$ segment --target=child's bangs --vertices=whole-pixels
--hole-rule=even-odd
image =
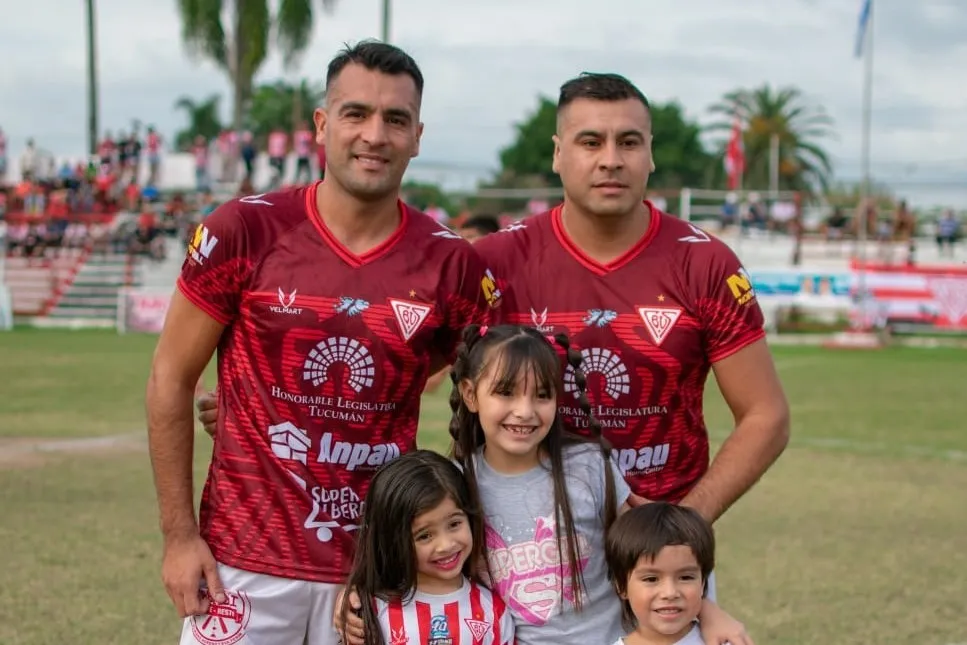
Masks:
[[[561,376],[557,355],[549,345],[544,346],[534,338],[526,335],[521,335],[513,338],[497,348],[492,359],[493,363],[492,372],[494,376],[492,392],[513,392],[522,380],[525,384],[529,379],[533,382],[536,390],[556,393]]]

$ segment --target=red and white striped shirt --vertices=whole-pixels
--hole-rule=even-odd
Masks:
[[[398,599],[388,602],[377,599],[376,606],[385,645],[515,645],[513,620],[503,601],[488,589],[473,581],[465,580],[461,589],[446,595],[434,595],[416,591],[406,604]]]

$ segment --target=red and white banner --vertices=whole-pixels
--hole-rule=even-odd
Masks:
[[[927,325],[940,329],[967,331],[967,267],[902,267],[879,264],[865,264],[862,282],[868,301],[874,304],[880,318],[890,322],[903,322]],[[860,296],[859,263],[853,263],[853,294]]]
[[[729,190],[737,190],[741,185],[743,176],[745,169],[745,158],[744,151],[743,136],[740,119],[736,116],[734,120],[730,138],[727,144],[724,161],[726,171],[728,178],[728,186]]]
[[[119,333],[161,333],[171,297],[170,291],[164,292],[135,289],[124,289],[119,294],[119,302],[117,328]]]

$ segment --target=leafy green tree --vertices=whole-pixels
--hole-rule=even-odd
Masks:
[[[666,104],[653,104],[651,108],[654,158],[657,169],[649,183],[656,188],[674,188],[702,183],[712,158],[705,150],[700,139],[701,129],[699,125],[686,119],[680,105],[674,101]],[[494,185],[521,187],[556,187],[561,185],[560,179],[551,169],[554,146],[552,138],[556,131],[556,103],[549,98],[541,96],[536,109],[516,126],[516,140],[500,152],[501,172]]]
[[[256,87],[249,105],[245,122],[259,141],[263,141],[270,131],[278,129],[290,131],[299,126],[304,122],[311,124],[314,109],[320,105],[324,96],[324,89],[319,85],[314,85],[303,79],[297,86],[281,80],[272,83],[262,84]]]
[[[794,87],[775,89],[766,84],[758,88],[733,90],[708,110],[721,118],[706,129],[711,132],[728,133],[732,128],[736,115],[742,123],[746,166],[743,183],[746,188],[766,189],[770,184],[770,153],[773,134],[779,139],[779,190],[827,190],[832,172],[832,166],[828,154],[819,142],[833,136],[833,120],[821,106],[813,106],[804,97],[802,91]],[[716,164],[715,177],[722,182],[725,173],[722,164]],[[718,150],[718,158],[723,159],[727,138],[727,133]]]
[[[281,53],[284,67],[292,70],[309,44],[315,17],[314,0],[177,0],[182,26],[182,38],[190,55],[212,61],[227,74],[233,88],[233,127],[237,129],[242,126],[245,104],[251,95],[254,77],[268,56],[271,44]],[[335,5],[335,0],[321,0],[321,8],[329,12]]]
[[[197,136],[204,136],[207,142],[216,137],[224,129],[219,115],[221,95],[214,94],[203,100],[198,101],[186,96],[179,98],[175,104],[175,109],[184,112],[188,126],[176,133],[175,142],[176,147],[181,150],[188,150]]]

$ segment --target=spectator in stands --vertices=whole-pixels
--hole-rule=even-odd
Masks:
[[[240,185],[236,195],[236,197],[243,197],[247,196],[254,195],[256,191],[252,182],[251,178],[246,178]]]
[[[748,195],[748,201],[746,207],[746,216],[743,218],[742,227],[743,232],[747,232],[751,229],[756,229],[762,231],[766,230],[769,222],[768,213],[766,207],[758,193],[753,192]]]
[[[721,208],[720,225],[720,230],[724,231],[730,227],[734,226],[738,222],[739,210],[738,197],[735,192],[728,192],[726,196]]]
[[[146,142],[147,154],[149,169],[148,186],[156,186],[158,180],[158,176],[160,164],[161,146],[161,138],[152,125],[147,128]]]
[[[0,129],[0,187],[6,185],[6,175],[8,163],[7,158],[7,140],[1,127]]]
[[[448,224],[450,217],[446,210],[432,202],[427,205],[427,207],[424,212],[440,224]]]
[[[312,181],[311,164],[311,158],[314,135],[314,133],[309,123],[304,121],[301,128],[293,134],[293,141],[296,154],[296,166],[294,183],[298,185],[305,183],[306,185]]]
[[[138,225],[131,239],[128,251],[130,255],[144,255],[159,261],[165,259],[165,250],[164,239],[156,223],[155,216],[151,213],[143,213],[139,216]]]
[[[251,182],[254,172],[254,166],[257,155],[257,151],[253,135],[251,131],[245,131],[242,135],[240,154],[245,170],[242,182],[248,181]]]
[[[184,220],[187,212],[187,207],[183,193],[176,191],[172,196],[166,206],[162,220],[161,227],[165,234],[171,237],[177,237],[182,229]]]
[[[941,256],[946,255],[953,258],[955,245],[961,238],[961,223],[956,217],[952,209],[946,209],[937,223],[937,232],[936,239]]]
[[[196,190],[203,191],[208,189],[210,185],[209,171],[208,144],[204,136],[198,135],[195,139],[192,149],[195,163],[195,168]]]
[[[22,153],[20,159],[21,176],[23,180],[30,181],[36,174],[38,170],[39,157],[36,148],[34,140],[31,138],[27,140],[26,147]]]
[[[469,218],[464,221],[459,228],[458,231],[461,236],[472,243],[481,238],[499,231],[500,227],[498,220],[495,216],[488,214],[480,214]]]
[[[142,196],[140,189],[137,183],[136,178],[132,177],[125,188],[124,195],[124,205],[126,210],[134,212],[140,208]]]
[[[822,229],[823,235],[826,241],[835,241],[842,240],[846,235],[849,225],[849,219],[844,213],[842,208],[837,206],[833,210],[831,214],[822,225]]]

